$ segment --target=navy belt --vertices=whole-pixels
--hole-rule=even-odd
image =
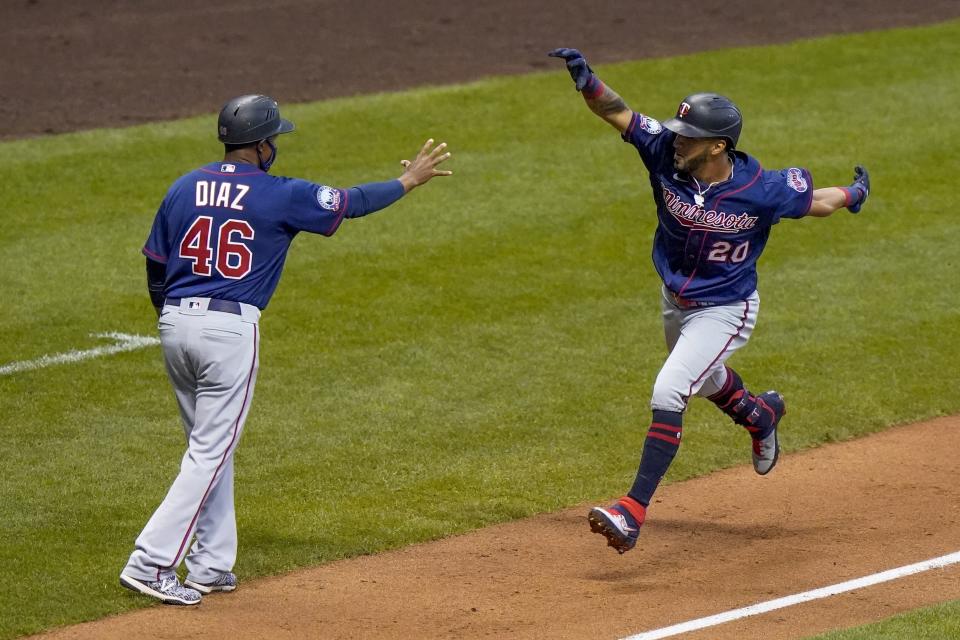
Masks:
[[[238,315],[242,315],[240,303],[234,301],[230,301],[210,298],[208,306],[208,310],[216,311],[234,314]],[[180,306],[181,299],[177,298],[166,298],[165,305]]]
[[[681,297],[673,292],[668,290],[671,297],[677,306],[685,309],[717,306],[720,303],[712,302],[697,301]]]

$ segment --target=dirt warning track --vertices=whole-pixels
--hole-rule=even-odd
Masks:
[[[897,428],[866,438],[785,456],[771,476],[757,477],[748,465],[660,489],[636,549],[622,556],[607,548],[603,539],[590,533],[585,516],[589,505],[382,554],[348,560],[245,584],[235,593],[207,597],[199,608],[158,607],[48,633],[45,639],[169,638],[185,623],[196,637],[285,638],[621,638],[960,551],[960,464],[960,418],[953,417]],[[785,640],[880,619],[919,606],[960,598],[960,565],[951,566],[686,634],[683,639],[720,640],[754,637]]]
[[[580,47],[594,64],[739,46],[762,45],[821,35],[925,24],[960,16],[960,3],[950,0],[905,3],[894,0],[808,0],[802,3],[777,3],[764,0],[631,1],[515,0],[422,0],[412,3],[378,0],[344,2],[308,0],[204,0],[100,0],[86,3],[63,0],[6,0],[0,8],[0,138],[126,125],[216,112],[228,98],[246,93],[268,93],[282,104],[464,81],[494,75],[563,68],[544,54],[558,46]]]

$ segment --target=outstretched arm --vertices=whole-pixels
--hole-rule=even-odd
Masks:
[[[404,171],[397,179],[385,182],[366,183],[348,189],[345,196],[347,204],[344,216],[348,218],[358,218],[385,208],[389,206],[413,189],[428,182],[434,177],[453,175],[451,170],[440,170],[436,167],[452,156],[444,150],[448,147],[445,142],[433,147],[434,139],[428,139],[413,160],[401,160]]]
[[[852,213],[859,212],[870,191],[870,183],[868,171],[862,166],[858,165],[855,169],[855,177],[853,183],[848,187],[829,187],[814,190],[812,203],[807,215],[815,217],[826,217],[838,210],[845,207]]]
[[[452,156],[450,152],[444,152],[448,144],[443,142],[431,149],[434,139],[428,139],[412,162],[406,159],[401,161],[404,171],[399,180],[407,193],[416,187],[424,184],[434,177],[452,175],[452,171],[435,169],[440,164]]]
[[[592,111],[622,133],[629,127],[633,115],[632,111],[618,94],[598,80],[602,92],[596,96],[587,95],[586,91],[582,94],[587,105]]]
[[[576,90],[582,93],[584,100],[591,111],[622,133],[629,127],[633,115],[632,111],[618,94],[606,85],[595,75],[580,51],[569,48],[558,48],[547,55],[564,59],[570,74],[575,83]]]
[[[828,187],[814,190],[812,203],[807,215],[814,217],[826,217],[838,210],[846,206],[846,195],[841,187]]]

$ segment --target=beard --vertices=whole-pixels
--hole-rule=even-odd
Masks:
[[[709,156],[709,149],[706,149],[698,155],[690,157],[684,157],[674,154],[674,167],[679,171],[684,171],[689,174],[693,174],[706,163]]]

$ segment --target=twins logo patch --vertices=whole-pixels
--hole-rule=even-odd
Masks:
[[[328,210],[335,211],[339,208],[341,195],[337,189],[325,186],[321,186],[317,193],[317,200],[319,205],[323,208]]]
[[[786,180],[789,187],[800,193],[806,192],[808,188],[808,184],[804,177],[801,169],[795,168],[790,168],[787,172]]]
[[[654,135],[659,134],[663,129],[663,128],[660,122],[652,118],[642,115],[640,117],[639,125],[642,130]]]

